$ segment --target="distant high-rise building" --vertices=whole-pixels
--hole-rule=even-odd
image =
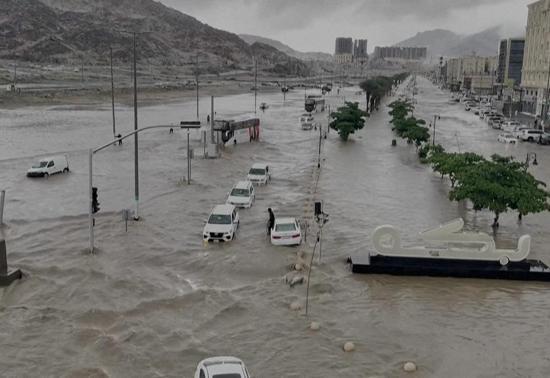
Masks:
[[[364,58],[368,57],[367,49],[368,41],[367,39],[359,39],[354,41],[354,47],[353,54],[355,58]]]
[[[446,64],[446,81],[448,85],[456,90],[462,89],[469,90],[478,94],[492,94],[496,83],[497,57],[465,56],[466,57],[453,58],[449,59]]]
[[[345,38],[341,37],[336,39],[335,48],[335,62],[339,64],[350,63],[353,61],[353,38]]]
[[[501,41],[499,51],[499,57],[497,73],[497,82],[507,86],[512,87],[521,83],[521,79],[523,60],[525,42],[525,38],[515,38],[511,39],[505,39]]]
[[[335,51],[335,55],[344,54],[353,54],[353,39],[351,38],[345,38],[341,37],[336,39]]]
[[[390,60],[409,61],[416,61],[425,60],[427,57],[427,47],[399,47],[395,46],[383,47],[376,46],[374,54],[375,58],[382,59]]]
[[[550,2],[547,0],[540,0],[528,5],[528,14],[522,70],[521,88],[523,88],[522,95],[522,107],[523,111],[543,116],[549,112],[546,105],[548,101],[547,89],[549,77],[550,59],[550,48],[549,39],[550,33],[548,27],[550,23]]]

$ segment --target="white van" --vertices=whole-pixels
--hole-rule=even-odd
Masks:
[[[33,164],[31,168],[27,172],[27,177],[47,177],[50,175],[60,173],[65,173],[69,172],[69,168],[68,161],[66,155],[62,155],[58,156],[50,157],[40,159],[37,163]]]

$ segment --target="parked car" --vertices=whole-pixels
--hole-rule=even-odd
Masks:
[[[271,178],[271,174],[269,171],[269,165],[261,163],[257,163],[252,166],[249,172],[247,177],[249,181],[254,184],[258,184],[265,185],[269,182]]]
[[[517,144],[517,138],[515,137],[511,134],[501,134],[497,137],[497,141],[503,143]]]
[[[536,142],[542,145],[549,145],[550,143],[550,134],[548,133],[544,133],[538,138],[540,139]]]
[[[480,112],[480,119],[484,119],[490,116],[496,114],[492,111],[490,110],[484,110]]]
[[[194,378],[250,378],[250,375],[242,360],[235,357],[220,356],[222,357],[213,357],[202,360],[198,365],[195,372]]]
[[[250,208],[253,204],[255,200],[255,193],[253,185],[250,181],[239,181],[233,188],[229,194],[226,203],[232,205],[236,207]]]
[[[526,129],[525,131],[524,129],[520,137],[521,140],[531,142],[538,141],[540,137],[544,134],[543,131],[534,129]]]
[[[68,161],[66,155],[61,155],[59,156],[49,157],[40,159],[37,163],[33,164],[31,168],[27,172],[27,177],[47,177],[54,174],[63,173],[69,173],[69,166]]]
[[[516,138],[520,138],[520,137],[523,133],[524,130],[528,130],[531,128],[524,126],[519,126],[521,127],[516,127],[512,132],[512,133]]]
[[[487,123],[488,121],[488,125],[495,129],[501,129],[501,123],[503,120],[502,118],[498,117],[494,116],[496,117],[492,117],[488,118]]]
[[[273,229],[271,231],[271,242],[273,245],[282,246],[300,245],[302,240],[301,228],[299,224],[295,218],[286,217],[288,218],[276,218]]]
[[[309,113],[304,113],[299,119],[302,130],[312,130],[315,124],[315,120],[313,116]]]
[[[236,234],[239,224],[239,215],[235,206],[226,204],[227,205],[221,205],[215,206],[206,222],[203,232],[203,240],[206,242],[211,242],[216,241],[225,242],[233,240],[236,236]]]
[[[522,125],[518,122],[516,121],[506,120],[508,121],[504,121],[501,126],[502,130],[509,132],[512,132],[516,127],[520,127]]]

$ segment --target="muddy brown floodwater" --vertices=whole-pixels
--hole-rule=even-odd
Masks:
[[[467,228],[490,232],[491,214],[447,201],[448,184],[419,163],[413,148],[403,144],[391,149],[392,136],[385,107],[368,120],[366,127],[344,144],[333,131],[324,142],[322,168],[316,199],[321,197],[331,218],[324,231],[322,262],[314,265],[311,278],[309,318],[288,308],[293,301],[305,302],[305,286],[288,287],[282,279],[296,255],[297,248],[273,248],[265,237],[266,208],[273,207],[278,215],[304,216],[311,200],[318,139],[316,131],[302,131],[297,123],[303,107],[303,91],[294,91],[283,104],[282,94],[262,94],[258,101],[270,104],[268,111],[259,114],[262,121],[262,142],[228,147],[219,160],[202,160],[198,134],[191,134],[195,151],[192,186],[180,183],[186,171],[184,132],[153,131],[140,136],[141,223],[130,223],[126,234],[120,211],[133,205],[133,142],[106,149],[94,159],[94,177],[101,205],[96,228],[97,254],[87,254],[87,149],[111,140],[110,107],[36,107],[4,111],[0,116],[0,188],[7,190],[4,236],[7,240],[10,264],[24,270],[25,279],[0,292],[0,377],[192,377],[198,360],[213,355],[234,355],[244,360],[254,377],[545,377],[550,366],[547,349],[550,334],[548,285],[539,283],[379,276],[352,276],[344,262],[347,256],[365,253],[371,248],[369,234],[380,224],[390,223],[401,227],[406,242],[414,242],[419,231],[462,215]],[[420,77],[417,112],[428,120],[436,112],[442,115],[436,135],[448,149],[459,148],[486,153],[499,152],[518,156],[535,149],[541,163],[531,171],[542,180],[549,180],[550,149],[532,145],[506,147],[496,143],[496,134],[459,105],[447,105],[447,95]],[[241,224],[236,240],[232,244],[203,246],[201,236],[203,221],[213,206],[223,202],[232,185],[244,177],[253,162],[268,162],[273,170],[272,184],[258,188],[256,204],[241,213]],[[499,245],[511,246],[523,232],[533,235],[533,255],[548,262],[549,214],[527,216],[519,226],[515,214],[505,214],[496,238]],[[194,117],[194,104],[187,102],[141,108],[140,126],[176,122]],[[72,173],[43,180],[28,180],[24,173],[37,156],[68,153]],[[253,112],[252,94],[217,98],[217,116]],[[364,101],[355,87],[327,97],[332,108],[346,100]],[[118,107],[117,118],[122,132],[132,129],[132,108]],[[403,373],[403,362],[412,360],[419,366],[416,374]],[[355,352],[345,353],[341,347],[348,341],[355,343]],[[202,98],[201,113],[205,119],[209,101]],[[320,331],[309,331],[311,320],[321,323]],[[314,238],[310,236],[303,250],[310,251]],[[326,112],[315,115],[326,126]]]

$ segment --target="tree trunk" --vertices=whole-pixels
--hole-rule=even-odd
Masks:
[[[520,212],[518,216],[518,219],[521,223],[523,216],[524,215]]]
[[[368,92],[365,92],[366,96],[366,112],[368,115],[369,111],[369,96]]]

